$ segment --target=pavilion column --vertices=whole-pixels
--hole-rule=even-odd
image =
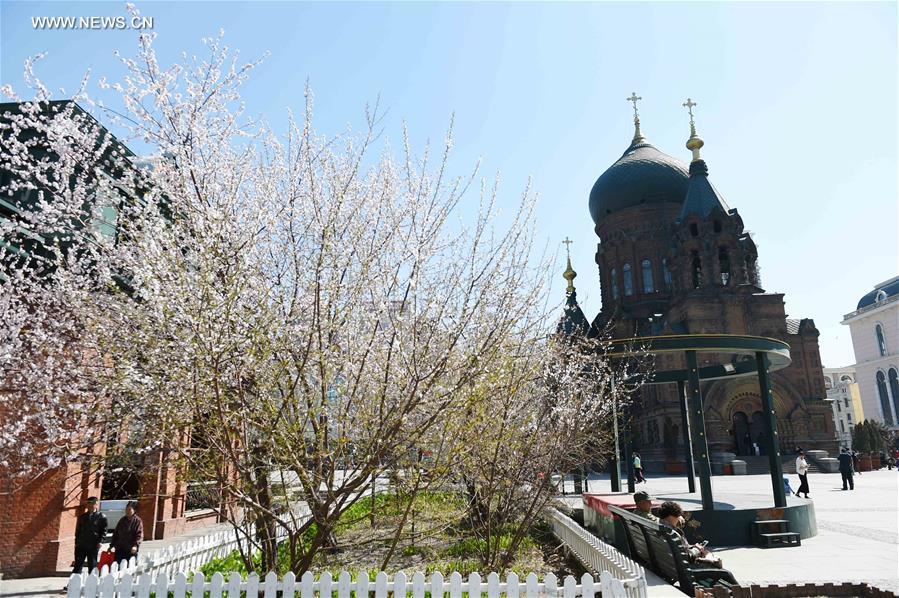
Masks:
[[[769,458],[769,463],[775,507],[786,507],[786,500],[783,479],[782,466],[776,424],[776,419],[770,382],[769,361],[765,352],[758,351],[756,355],[756,362],[762,406],[762,410],[765,427],[766,452]]]
[[[693,452],[691,430],[688,408],[688,401],[685,382],[681,380],[677,382],[678,400],[680,407],[682,423],[682,430],[684,446],[685,472],[688,482],[688,488],[690,493],[696,492],[695,483],[695,473]]]
[[[630,494],[635,493],[635,474],[633,464],[633,458],[631,442],[632,435],[630,432],[630,423],[628,423],[625,428],[623,453],[623,457],[625,461],[625,469],[627,476],[627,489]],[[629,416],[627,420],[631,420]]]
[[[613,424],[614,446],[614,455],[611,463],[610,478],[612,492],[620,492],[621,490],[620,448],[619,439],[619,431],[618,410],[616,390],[613,383],[612,389],[613,411]]]
[[[714,504],[711,485],[711,468],[705,427],[703,403],[701,392],[696,351],[689,350],[685,352],[687,361],[692,411],[693,411],[694,421],[693,431],[695,436],[694,443],[699,453],[699,476],[703,510],[714,510]]]

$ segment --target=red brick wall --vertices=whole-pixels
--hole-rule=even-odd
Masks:
[[[48,575],[70,567],[74,556],[74,533],[77,516],[81,513],[84,500],[90,495],[99,495],[102,481],[98,475],[86,475],[80,464],[71,464],[48,472],[26,483],[15,484],[7,478],[2,478],[6,487],[0,497],[0,571],[7,577],[22,577]]]

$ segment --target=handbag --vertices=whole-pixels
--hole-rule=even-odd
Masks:
[[[114,553],[110,550],[106,550],[101,552],[97,565],[98,569],[102,569],[105,566],[111,566],[115,561]]]

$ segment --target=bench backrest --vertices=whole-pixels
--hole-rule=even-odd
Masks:
[[[633,556],[671,583],[678,582],[681,590],[691,595],[693,591],[693,580],[688,567],[689,557],[684,550],[677,532],[666,525],[654,522],[614,506],[609,506],[610,511],[622,519],[630,548]]]

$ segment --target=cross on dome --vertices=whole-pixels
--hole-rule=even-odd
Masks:
[[[686,144],[687,149],[690,149],[692,153],[692,161],[696,162],[701,159],[699,150],[704,144],[703,140],[698,136],[696,132],[692,108],[698,105],[698,104],[688,97],[686,102],[681,105],[687,108],[690,118],[690,136]]]
[[[567,267],[563,274],[563,278],[568,282],[567,290],[566,291],[569,295],[574,292],[573,280],[577,275],[575,271],[573,270],[570,259],[570,251],[569,247],[572,242],[567,236],[563,242],[566,246],[567,260]]]
[[[639,100],[643,100],[641,96],[637,96],[635,92],[632,92],[632,95],[625,100],[629,101],[633,103],[634,117],[635,121],[639,120],[638,110],[637,103]]]
[[[636,144],[645,141],[640,130],[640,122],[637,104],[637,102],[643,98],[636,95],[636,92],[632,92],[631,96],[625,99],[628,101],[633,103],[634,117],[635,133],[631,144]]]

